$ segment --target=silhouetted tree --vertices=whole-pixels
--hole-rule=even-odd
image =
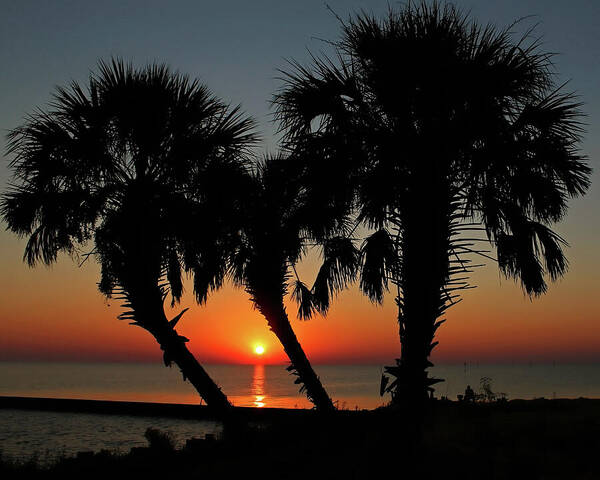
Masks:
[[[496,250],[499,269],[505,276],[519,279],[527,294],[534,297],[547,291],[547,277],[554,281],[568,269],[563,250],[564,240],[549,227],[566,215],[568,198],[584,194],[589,185],[590,170],[578,148],[581,131],[579,102],[555,84],[550,55],[540,51],[538,41],[530,41],[531,31],[514,43],[510,28],[481,27],[454,7],[423,3],[390,12],[382,22],[365,12],[342,23],[342,38],[334,44],[337,60],[314,57],[310,68],[294,63],[274,101],[286,145],[316,170],[330,172],[325,182],[339,199],[352,198],[360,221],[375,230],[363,243],[360,286],[372,301],[382,302],[390,281],[396,288],[401,356],[387,371],[395,378],[387,388],[395,402],[421,403],[438,379],[428,377],[429,357],[436,344],[434,337],[445,311],[459,300],[459,291],[468,287],[471,254],[485,255],[472,231],[482,231]]]
[[[226,397],[186,347],[187,339],[176,332],[175,327],[183,312],[168,321],[162,304],[170,291],[173,305],[183,293],[182,269],[194,275],[194,292],[198,301],[203,303],[209,291],[219,287],[225,274],[230,234],[219,213],[219,208],[228,208],[230,178],[243,176],[245,154],[254,141],[253,121],[213,96],[205,86],[162,65],[153,64],[138,70],[118,59],[108,63],[100,62],[98,73],[91,75],[87,89],[74,82],[67,88],[58,88],[49,111],[39,111],[28,117],[23,125],[10,132],[8,153],[15,155],[10,165],[14,172],[13,187],[2,199],[2,214],[11,231],[28,238],[24,258],[29,265],[54,263],[60,251],[75,256],[84,245],[94,242],[92,254],[101,265],[100,291],[109,297],[116,292],[127,310],[119,318],[126,319],[150,332],[162,347],[165,365],[177,364],[209,406],[225,410],[231,406]]]
[[[305,253],[308,241],[319,239],[329,246],[324,256],[331,261],[342,250],[358,256],[352,245],[331,234],[340,230],[340,223],[335,216],[328,214],[326,206],[320,204],[317,211],[307,195],[307,189],[302,185],[301,164],[281,156],[267,158],[259,164],[244,198],[240,211],[244,220],[241,241],[231,264],[233,277],[251,295],[251,299],[281,343],[291,362],[288,370],[298,377],[295,381],[320,411],[333,411],[334,406],[303,350],[293,330],[286,311],[284,300],[289,291],[291,277],[296,276],[292,295],[300,302],[299,317],[308,318],[316,308],[323,313],[328,309],[329,288],[336,289],[335,282],[354,274],[346,268],[337,268],[338,264],[333,264],[321,274],[317,289],[308,289],[296,275],[295,266]],[[331,251],[334,242],[338,248],[335,253]],[[357,267],[356,262],[352,262],[353,268]]]

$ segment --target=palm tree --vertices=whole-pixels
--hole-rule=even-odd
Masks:
[[[182,269],[194,276],[194,293],[199,302],[204,302],[209,291],[219,287],[226,272],[229,239],[234,237],[221,219],[218,208],[228,208],[230,177],[243,176],[246,151],[254,143],[253,121],[213,96],[205,86],[162,65],[151,65],[138,70],[120,60],[109,63],[99,62],[99,73],[91,75],[86,89],[74,82],[67,88],[58,88],[51,109],[30,115],[23,125],[10,132],[8,152],[15,155],[10,165],[14,172],[12,189],[2,198],[1,211],[10,231],[28,238],[24,258],[31,267],[38,263],[52,264],[61,251],[74,256],[91,241],[95,244],[91,253],[101,265],[100,291],[108,297],[115,293],[124,300],[126,311],[118,317],[151,332],[163,351],[165,365],[176,364],[210,407],[226,410],[231,406],[226,397],[186,347],[188,339],[178,334],[175,327],[185,310],[171,320],[166,318],[163,303],[170,291],[173,305],[183,293]]]
[[[347,189],[352,187],[358,220],[375,230],[362,244],[361,289],[374,301],[381,303],[391,281],[395,288],[402,355],[387,372],[396,378],[387,386],[394,402],[422,403],[439,379],[429,378],[430,356],[437,342],[433,339],[447,309],[459,301],[460,291],[469,288],[472,254],[488,256],[480,247],[482,239],[496,249],[498,266],[505,276],[517,279],[530,297],[546,293],[548,278],[554,280],[566,273],[567,261],[563,252],[564,240],[549,227],[566,215],[568,199],[584,194],[589,185],[590,169],[578,148],[581,131],[579,102],[555,84],[550,55],[540,51],[538,41],[529,41],[530,31],[519,42],[512,41],[511,27],[500,31],[492,26],[481,27],[454,7],[424,3],[408,5],[398,12],[390,10],[383,22],[364,12],[342,23],[342,38],[335,44],[337,61],[314,57],[310,68],[294,63],[274,101],[286,144],[309,165],[338,173],[337,182],[328,181],[329,189],[341,184],[340,198],[347,197]]]
[[[341,230],[338,216],[323,212],[328,210],[326,205],[319,205],[317,210],[301,180],[301,163],[281,156],[267,158],[259,164],[245,195],[241,212],[244,222],[240,243],[231,263],[232,274],[236,283],[244,287],[249,294],[254,305],[266,319],[270,328],[280,341],[291,362],[287,370],[298,377],[295,382],[320,411],[333,411],[335,406],[312,367],[293,330],[283,301],[288,294],[292,276],[296,277],[292,294],[300,304],[299,313],[300,318],[309,319],[316,309],[323,314],[328,310],[330,294],[337,292],[339,284],[356,274],[337,259],[341,255],[357,255],[352,245],[342,238],[331,234]],[[318,275],[314,288],[310,289],[298,278],[295,266],[307,250],[307,239],[319,239],[324,245],[325,262]],[[345,262],[355,267],[357,262]]]

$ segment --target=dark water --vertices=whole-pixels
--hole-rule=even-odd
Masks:
[[[0,451],[9,458],[26,459],[36,454],[41,463],[49,462],[58,455],[74,455],[80,451],[99,451],[104,448],[113,451],[127,452],[130,448],[149,445],[144,436],[147,427],[153,427],[172,434],[178,447],[182,446],[188,438],[203,437],[207,432],[219,436],[222,429],[218,422],[211,421],[180,420],[171,418],[137,417],[118,415],[105,415],[27,411],[5,409],[0,411]]]
[[[199,398],[189,383],[183,382],[177,370],[153,364],[113,364],[29,363],[0,362],[0,395],[181,403],[198,404]],[[98,450],[105,448],[125,451],[132,447],[145,445],[144,432],[150,426],[172,432],[180,442],[209,433],[219,434],[220,426],[215,422],[119,416],[0,410],[0,449],[6,454],[16,457],[29,456],[33,451],[72,454],[82,450]],[[496,365],[463,364],[435,366],[433,375],[447,380],[437,386],[436,396],[445,395],[454,400],[470,384],[477,392],[481,377],[491,377],[493,391],[505,393],[509,399],[544,397],[548,398],[577,397],[600,398],[600,364],[573,365],[567,364]],[[310,404],[298,392],[292,378],[282,366],[244,365],[215,366],[206,367],[235,405],[261,407],[310,408]],[[390,398],[378,396],[381,366],[328,366],[314,367],[340,409],[374,408],[387,402]]]

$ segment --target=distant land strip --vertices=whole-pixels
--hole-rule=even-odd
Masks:
[[[77,413],[83,413],[161,417],[206,420],[218,420],[222,417],[215,411],[204,405],[118,401],[56,398],[23,397],[11,396],[0,396],[0,409],[32,410]],[[285,417],[297,417],[317,413],[313,410],[276,408],[235,407],[235,410],[250,419],[263,420]]]

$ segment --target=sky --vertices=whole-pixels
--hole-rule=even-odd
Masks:
[[[273,151],[278,147],[269,101],[281,83],[278,72],[290,58],[308,64],[309,52],[328,52],[328,45],[321,39],[336,40],[340,25],[321,0],[291,1],[72,1],[56,0],[52,2],[31,1],[3,2],[0,20],[0,110],[1,150],[5,150],[5,135],[35,109],[46,106],[55,87],[74,81],[84,82],[99,60],[119,56],[139,66],[158,60],[205,83],[216,95],[242,108],[257,119],[263,139],[260,149]],[[600,143],[600,2],[581,0],[461,0],[454,3],[481,23],[490,22],[502,27],[526,16],[516,30],[535,25],[544,50],[556,53],[554,61],[559,83],[568,81],[567,90],[575,90],[584,104],[586,131],[581,147],[594,169],[591,188],[586,196],[572,201],[569,215],[555,229],[568,240],[569,270],[565,278],[550,287],[548,294],[532,301],[512,281],[503,279],[493,263],[476,271],[472,280],[479,287],[466,293],[462,302],[449,310],[446,324],[440,329],[433,362],[577,362],[600,361],[600,177],[598,166]],[[81,266],[64,256],[54,266],[31,269],[21,262],[25,241],[5,231],[6,225],[0,222],[0,360],[160,361],[160,349],[148,333],[116,319],[120,311],[118,302],[104,298],[98,291],[99,267],[90,260]],[[400,354],[395,307],[391,295],[380,308],[371,304],[353,287],[338,297],[328,316],[305,322],[295,319],[296,307],[287,305],[298,337],[313,363],[389,363]],[[261,362],[285,363],[285,355],[259,313],[252,308],[245,293],[229,285],[209,298],[207,306],[197,306],[187,294],[178,308],[191,307],[177,327],[199,360],[206,363],[255,363],[254,346],[261,343],[266,349]],[[342,19],[362,8],[377,15],[402,4],[386,1],[331,1],[329,5]],[[315,262],[313,257],[299,268],[305,283],[312,284]],[[7,156],[0,163],[0,192],[5,191],[10,177]]]

